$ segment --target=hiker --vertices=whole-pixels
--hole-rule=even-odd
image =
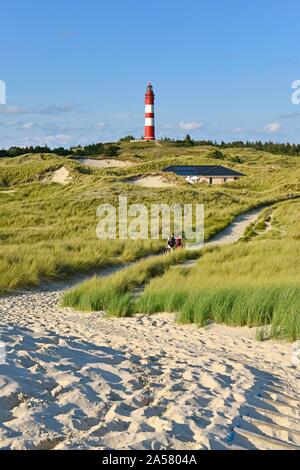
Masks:
[[[174,234],[173,234],[168,238],[167,247],[167,252],[169,252],[173,251],[173,250],[175,246],[176,241],[175,240]]]
[[[182,238],[178,236],[179,237],[176,237],[175,243],[176,249],[184,248],[183,247]]]

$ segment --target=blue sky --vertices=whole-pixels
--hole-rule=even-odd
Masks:
[[[188,133],[197,139],[236,140],[255,139],[300,142],[300,106],[292,103],[292,82],[300,79],[300,2],[295,0],[183,0],[84,0],[2,0],[0,10],[1,18],[0,41],[0,80],[5,81],[7,89],[7,105],[0,105],[0,147],[47,143],[51,146],[80,144],[114,140],[130,133],[139,138],[143,131],[145,85],[148,81],[152,82],[156,96],[156,116],[157,136],[181,137]]]

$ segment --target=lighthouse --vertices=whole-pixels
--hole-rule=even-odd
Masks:
[[[151,83],[148,83],[146,90],[145,99],[145,125],[144,140],[151,141],[151,140],[155,140],[155,136],[154,113],[154,101],[155,97]]]

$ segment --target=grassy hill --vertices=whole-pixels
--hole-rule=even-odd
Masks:
[[[156,202],[175,203],[199,202],[205,204],[205,233],[206,239],[225,226],[238,214],[261,204],[279,201],[293,195],[300,195],[300,160],[296,157],[284,157],[244,148],[223,149],[223,158],[216,160],[213,156],[213,147],[180,147],[167,143],[141,143],[120,143],[119,159],[133,161],[135,165],[124,168],[97,169],[84,166],[72,159],[49,154],[24,155],[20,157],[0,159],[0,273],[0,291],[39,283],[44,278],[59,278],[75,272],[136,259],[146,254],[158,252],[166,242],[159,241],[101,241],[96,238],[95,231],[98,220],[96,214],[97,206],[102,203],[117,203],[119,195],[127,195],[129,203],[138,202],[149,205]],[[219,187],[211,187],[204,185],[192,186],[178,177],[163,175],[175,182],[174,187],[157,189],[135,186],[126,182],[129,178],[147,174],[160,174],[164,166],[175,164],[219,164],[231,167],[246,174],[240,181]],[[69,170],[72,179],[66,187],[52,182],[46,177],[63,165]]]

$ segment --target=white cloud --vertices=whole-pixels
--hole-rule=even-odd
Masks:
[[[70,105],[60,106],[52,105],[50,106],[43,106],[35,108],[29,109],[28,112],[31,113],[29,112],[36,114],[55,114],[66,113],[74,111],[75,107],[76,106]]]
[[[160,129],[172,129],[176,130],[181,129],[179,130],[189,131],[193,130],[200,129],[203,127],[203,124],[195,121],[191,122],[180,122],[176,124],[164,124],[159,126]]]
[[[17,125],[18,124],[14,121],[0,121],[0,126],[5,127],[12,127]]]
[[[33,122],[7,121],[0,121],[0,126],[5,127],[14,127],[18,129],[19,130],[29,130],[36,126],[35,125]]]
[[[34,123],[32,122],[27,122],[20,125],[21,130],[22,129],[25,130],[29,130],[33,128],[34,127]]]
[[[26,113],[26,109],[18,106],[14,106],[0,105],[0,114],[9,115],[15,115],[22,114]]]
[[[33,114],[40,114],[53,115],[62,113],[66,113],[74,111],[75,106],[71,105],[61,106],[54,105],[44,106],[40,106],[31,108],[27,108],[13,105],[13,106],[4,105],[0,105],[0,114],[7,115]]]
[[[300,113],[297,111],[289,113],[286,114],[284,114],[277,116],[281,119],[289,119],[298,118],[300,115]]]
[[[172,124],[164,124],[159,126],[161,130],[162,129],[173,129],[176,127]]]
[[[272,123],[266,124],[263,129],[263,131],[270,133],[274,133],[281,129],[281,124],[278,122],[274,122]]]
[[[99,122],[95,124],[76,125],[64,126],[61,125],[57,122],[47,122],[40,126],[45,132],[48,132],[52,134],[66,134],[74,132],[78,133],[85,132],[95,132],[95,130],[99,131],[100,130],[104,130],[108,127],[107,123],[103,122]]]
[[[188,131],[193,130],[199,129],[203,127],[203,124],[195,121],[191,122],[185,122],[187,123],[181,122],[178,125],[178,126],[180,129]]]
[[[241,127],[238,127],[234,129],[234,133],[238,133],[237,134],[245,132],[245,129]]]
[[[98,130],[102,130],[106,128],[107,126],[108,125],[104,122],[98,122],[95,126],[96,129]]]
[[[38,135],[29,135],[29,133],[23,136],[16,137],[15,132],[13,136],[4,136],[1,139],[1,146],[4,148],[8,148],[14,146],[23,147],[40,145],[42,146],[47,145],[52,148],[62,146],[68,147],[71,145],[84,145],[90,143],[91,139],[88,137],[84,137],[80,135],[63,133],[59,134],[49,134],[48,136]]]
[[[59,134],[55,135],[50,135],[43,138],[42,139],[48,144],[53,143],[56,145],[61,145],[69,143],[73,140],[74,140],[74,136],[72,136],[68,134]]]

